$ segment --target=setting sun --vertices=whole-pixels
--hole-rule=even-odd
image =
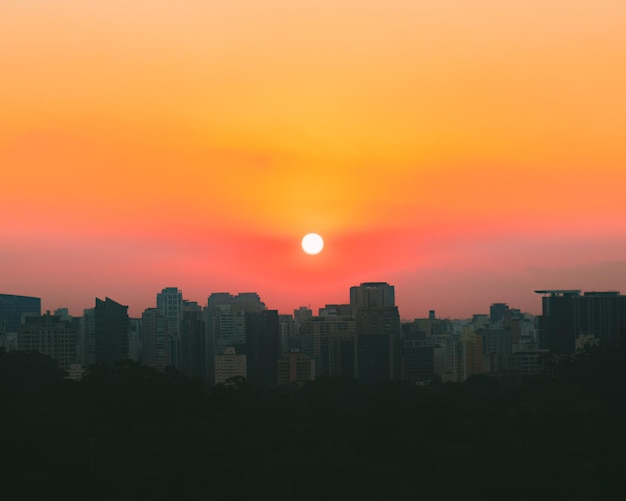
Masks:
[[[303,237],[302,242],[302,248],[307,254],[314,255],[319,253],[323,250],[324,244],[323,238],[319,235],[315,233],[309,233]]]

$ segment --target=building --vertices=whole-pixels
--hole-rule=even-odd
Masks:
[[[17,349],[23,351],[35,351],[53,358],[61,369],[68,371],[76,360],[76,330],[70,321],[48,313],[42,316],[28,316],[24,318],[24,323],[19,326],[17,341]]]
[[[352,377],[356,377],[356,346],[355,342],[356,330],[356,320],[351,305],[327,305],[319,310],[319,316],[312,317],[303,341],[304,352],[315,361],[315,373],[319,376],[327,376],[342,375]]]
[[[147,308],[142,315],[142,343],[141,362],[162,372],[169,364],[170,359],[169,324],[161,309],[157,308]]]
[[[182,319],[183,298],[182,293],[175,287],[165,287],[156,297],[156,306],[161,312],[167,323],[168,341],[170,345],[168,349],[168,360],[167,365],[180,369],[180,327]]]
[[[194,378],[204,378],[206,373],[206,368],[205,345],[206,341],[205,332],[205,324],[202,313],[202,309],[197,302],[183,301],[183,313],[180,331],[180,345],[181,365],[180,369],[186,376]]]
[[[356,324],[355,351],[356,355],[355,372],[358,379],[366,383],[376,383],[400,377],[400,349],[401,326],[399,313],[395,303],[394,287],[384,282],[367,282],[350,288],[350,303],[354,312]]]
[[[207,305],[202,312],[205,324],[205,345],[206,375],[205,379],[211,384],[215,383],[214,378],[217,370],[214,365],[218,355],[223,354],[226,348],[234,348],[236,354],[247,355],[247,378],[255,384],[267,384],[262,381],[273,381],[275,385],[276,375],[276,361],[280,352],[278,313],[276,311],[275,325],[271,328],[263,321],[268,315],[264,304],[256,292],[246,292],[235,295],[225,292],[212,293],[208,298]],[[271,344],[272,360],[268,361],[266,356],[265,343]],[[248,330],[251,328],[255,329],[248,340]],[[267,335],[260,332],[264,330],[268,329]],[[265,362],[271,364],[264,367]],[[276,346],[272,346],[275,340]]]
[[[84,309],[83,314],[79,321],[77,348],[77,362],[84,367],[87,367],[95,364],[95,311],[92,307],[91,309]]]
[[[5,294],[0,294],[0,332],[17,332],[22,322],[23,315],[30,315],[41,316],[41,299],[36,297],[25,296]]]
[[[537,376],[543,373],[545,366],[545,360],[549,350],[540,348],[536,345],[526,344],[528,345],[520,344],[516,345],[513,345],[513,351],[511,357],[511,368],[515,369],[523,377]]]
[[[141,362],[142,351],[141,330],[142,318],[129,318],[128,343],[129,341],[129,358],[134,361]]]
[[[247,378],[250,383],[262,387],[269,387],[277,384],[277,362],[280,355],[279,324],[278,310],[265,310],[261,311],[245,313],[245,344],[240,351],[247,356]]]
[[[315,362],[304,353],[294,352],[289,353],[283,353],[278,360],[277,367],[277,384],[284,385],[296,383],[299,384],[315,379]]]
[[[507,370],[510,366],[510,358],[512,351],[512,332],[508,329],[499,328],[498,323],[479,330],[479,332],[482,336],[483,344],[483,361],[485,372],[495,373]]]
[[[367,282],[350,288],[350,305],[360,307],[395,307],[395,287],[383,282]]]
[[[576,352],[576,341],[579,336],[592,336],[603,344],[613,342],[626,336],[626,296],[622,296],[619,292],[585,292],[582,296],[580,290],[540,290],[535,293],[543,294],[542,303],[542,314],[539,318],[539,335],[540,347],[549,350],[558,355],[570,355]]]
[[[113,364],[118,361],[129,359],[129,346],[128,333],[129,327],[128,306],[121,305],[107,297],[104,301],[96,297],[94,312],[95,363]]]
[[[216,355],[214,364],[215,370],[215,377],[214,375],[215,384],[222,384],[235,377],[247,378],[247,364],[246,355],[242,354],[237,354],[234,347],[228,347],[223,350],[223,353]]]
[[[432,381],[434,377],[433,352],[433,347],[428,345],[424,339],[420,339],[414,336],[405,336],[402,340],[401,347],[402,351],[401,366],[401,379],[415,383]]]

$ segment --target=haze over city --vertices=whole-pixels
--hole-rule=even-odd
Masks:
[[[268,306],[287,313],[300,306],[344,302],[347,287],[367,280],[394,283],[402,318],[424,317],[431,308],[442,317],[463,318],[501,301],[535,314],[541,309],[534,289],[622,290],[626,281],[626,146],[625,10],[624,3],[606,0],[568,2],[567,7],[539,1],[516,3],[491,1],[423,2],[249,2],[245,4],[217,2],[39,2],[27,0],[0,4],[2,87],[0,94],[0,160],[3,190],[0,199],[0,278],[3,292],[42,297],[44,310],[67,306],[75,316],[105,295],[130,306],[129,314],[139,316],[163,287],[174,286],[201,304],[215,291],[258,291]],[[327,244],[315,257],[302,252],[299,241],[307,232],[321,233]]]

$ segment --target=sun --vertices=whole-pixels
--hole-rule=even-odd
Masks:
[[[303,237],[301,244],[304,251],[308,254],[313,255],[317,254],[321,252],[324,246],[324,241],[322,237],[318,234],[314,233],[309,233]]]

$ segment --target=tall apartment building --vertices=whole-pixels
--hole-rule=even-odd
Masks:
[[[326,376],[343,375],[356,378],[356,320],[351,305],[327,305],[323,308],[320,308],[318,316],[311,318],[310,327],[305,335],[304,352],[315,361],[315,373],[319,376]]]
[[[24,323],[19,326],[17,341],[17,349],[23,351],[36,351],[53,358],[61,369],[68,371],[76,360],[76,330],[70,321],[58,316],[51,315],[48,311],[44,316],[28,316],[24,318]]]
[[[170,364],[170,352],[169,323],[160,308],[147,308],[142,315],[142,346],[141,357],[142,363],[158,370],[162,371]]]
[[[247,362],[246,355],[242,354],[237,354],[234,347],[226,347],[221,354],[216,355],[214,364],[215,376],[214,375],[215,384],[222,384],[234,377],[247,377]]]
[[[205,328],[205,324],[202,313],[202,309],[197,302],[183,301],[183,314],[180,331],[180,347],[181,363],[180,370],[189,377],[193,377],[204,378],[206,373],[205,342],[206,344]]]
[[[227,348],[234,348],[236,354],[246,355],[247,376],[251,383],[261,385],[275,384],[276,376],[276,361],[280,352],[278,313],[268,311],[256,292],[246,292],[235,295],[225,292],[211,294],[203,311],[205,326],[205,340],[206,380],[211,384],[215,382],[217,356],[224,353]]]
[[[182,319],[183,299],[182,292],[175,287],[165,287],[156,297],[156,306],[167,322],[168,340],[169,344],[168,353],[169,358],[167,364],[178,369],[180,368],[180,327]]]
[[[77,345],[77,363],[78,363],[85,367],[95,364],[95,310],[93,308],[83,310],[83,316],[79,318],[78,336]]]
[[[41,299],[36,297],[25,296],[5,294],[0,294],[0,332],[17,332],[22,322],[22,315],[32,315],[41,316]]]
[[[541,348],[550,349],[553,353],[566,355],[576,353],[576,339],[580,336],[592,336],[601,343],[608,343],[626,336],[626,296],[622,296],[619,292],[585,292],[582,296],[579,290],[541,290],[536,292],[543,295],[542,302],[542,314],[539,320],[539,335]]]
[[[277,362],[280,355],[279,326],[278,310],[265,310],[263,311],[246,313],[245,317],[246,321],[245,344],[242,351],[247,357],[247,376],[250,383],[263,387],[274,386],[277,382]]]
[[[400,377],[400,344],[401,328],[399,312],[395,304],[395,296],[394,287],[384,282],[367,282],[350,288],[350,304],[354,309],[356,324],[356,335],[355,342],[356,362],[355,373],[360,380],[367,383],[375,383]]]
[[[295,352],[283,353],[278,360],[277,367],[277,384],[284,385],[296,383],[302,383],[315,380],[315,362],[304,353]]]
[[[128,339],[129,319],[127,311],[129,307],[120,304],[107,297],[104,301],[96,297],[94,312],[95,363],[113,364],[120,360],[124,360],[129,358],[129,344]]]

